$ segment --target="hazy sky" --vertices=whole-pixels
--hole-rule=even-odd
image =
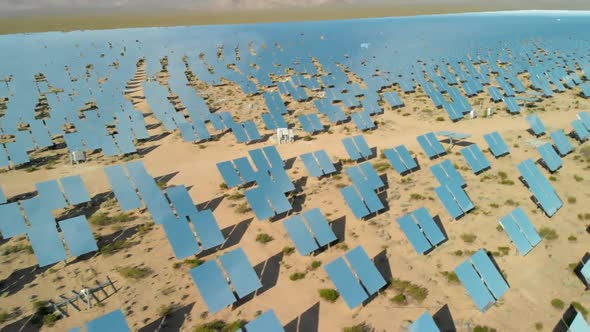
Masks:
[[[5,14],[17,12],[32,12],[36,13],[68,11],[117,10],[128,10],[137,9],[146,10],[163,9],[178,10],[195,9],[199,10],[264,9],[273,9],[292,6],[303,7],[336,4],[340,5],[353,4],[359,5],[374,4],[403,5],[436,5],[473,6],[484,5],[513,6],[522,9],[578,9],[586,7],[590,8],[590,0],[0,0],[0,13]]]

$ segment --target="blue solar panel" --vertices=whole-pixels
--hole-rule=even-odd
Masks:
[[[563,130],[559,129],[549,134],[553,140],[558,151],[561,156],[564,156],[568,154],[573,151],[574,147],[573,146],[567,138]]]
[[[531,245],[535,246],[542,241],[540,237],[531,221],[526,214],[523,209],[519,207],[512,212],[513,217]]]
[[[572,124],[573,128],[576,135],[581,142],[583,142],[589,139],[590,139],[590,132],[579,119],[572,122]]]
[[[408,171],[409,170],[408,168],[403,162],[396,149],[386,149],[382,151],[386,157],[392,165],[396,171],[400,174],[402,174]]]
[[[436,324],[436,323],[433,318],[428,311],[427,311],[416,320],[412,324],[409,328],[409,332],[440,332],[440,330]]]
[[[578,119],[582,122],[587,129],[590,130],[590,115],[588,112],[584,111],[577,113],[577,115]]]
[[[364,203],[362,198],[357,192],[353,186],[348,186],[341,189],[341,192],[345,199],[348,205],[357,219],[361,219],[366,216],[370,214],[369,210],[367,208]]]
[[[590,326],[581,313],[576,310],[576,314],[574,318],[570,324],[568,328],[568,332],[586,332],[590,331]]]
[[[444,234],[438,226],[426,208],[422,207],[413,212],[414,217],[424,233],[431,244],[436,246],[442,242],[446,239]]]
[[[528,241],[526,237],[521,230],[511,215],[507,215],[500,220],[500,223],[509,236],[512,241],[516,246],[520,254],[524,256],[530,252],[534,248]]]
[[[233,162],[239,174],[242,178],[243,179],[243,183],[248,183],[256,180],[256,173],[253,168],[249,160],[245,157],[242,157],[237,159],[233,160]]]
[[[300,157],[304,163],[304,164],[308,170],[311,176],[316,177],[320,177],[324,175],[321,168],[319,164],[312,153],[307,153],[300,156]]]
[[[132,185],[123,168],[119,164],[104,168],[115,195],[120,204],[123,211],[128,211],[142,207],[141,201],[138,196],[135,189]]]
[[[344,145],[347,152],[352,160],[358,160],[362,158],[362,156],[360,152],[356,146],[352,138],[348,137],[341,140]]]
[[[91,200],[90,196],[80,176],[76,174],[76,176],[65,177],[60,180],[64,190],[65,194],[70,205],[75,205],[88,202]]]
[[[422,254],[426,252],[432,248],[432,245],[428,241],[418,226],[415,222],[411,214],[407,214],[397,219],[397,220],[402,230],[418,254]]]
[[[264,220],[273,217],[275,213],[273,209],[268,201],[263,189],[261,188],[255,188],[245,191],[245,195],[256,216],[257,220]]]
[[[477,145],[476,144],[466,147],[461,150],[461,154],[463,155],[473,172],[477,174],[487,169],[491,166]]]
[[[583,275],[586,280],[587,284],[590,285],[590,263],[586,262],[581,270],[581,274]]]
[[[250,141],[257,141],[261,139],[262,138],[257,128],[255,123],[252,121],[247,121],[243,124]]]
[[[13,203],[0,205],[0,231],[4,239],[8,239],[12,237],[24,234],[27,232],[27,226],[24,218],[21,213],[18,203]]]
[[[0,168],[2,168],[9,167],[10,165],[7,152],[6,151],[4,144],[0,144]]]
[[[200,239],[201,245],[205,250],[215,247],[222,244],[225,240],[214,215],[211,210],[204,210],[190,216],[191,221],[195,228],[197,235]]]
[[[236,299],[230,287],[226,281],[225,275],[219,266],[213,259],[212,261],[208,261],[197,267],[191,270],[191,274],[207,306],[210,313],[213,314],[235,302]]]
[[[35,185],[40,199],[47,208],[54,210],[67,207],[66,201],[56,180],[52,180],[39,183]]]
[[[248,152],[258,170],[267,170],[271,168],[271,166],[268,160],[267,159],[265,154],[262,149],[256,149],[248,151]]]
[[[255,320],[248,323],[244,326],[247,332],[284,332],[285,330],[273,310],[269,310],[256,318]]]
[[[167,196],[168,196],[179,217],[187,217],[197,212],[195,205],[190,196],[186,187],[182,185],[181,186],[177,186],[166,189]]]
[[[283,168],[284,166],[284,162],[277,149],[275,146],[267,146],[263,148],[262,149],[272,168]]]
[[[180,131],[184,142],[192,142],[197,141],[197,137],[193,129],[193,127],[190,123],[186,122],[183,122],[178,124],[178,128]]]
[[[453,219],[456,219],[463,215],[464,213],[461,208],[458,204],[454,199],[449,190],[444,186],[435,188],[435,192],[443,204],[448,213],[450,214]]]
[[[457,185],[453,184],[447,184],[445,185],[458,204],[462,210],[466,213],[470,211],[475,208],[474,204],[473,203],[467,194],[462,188]]]
[[[181,219],[177,218],[173,215],[169,215],[161,221],[161,222],[177,259],[182,259],[196,254],[200,252],[200,248],[186,219]]]
[[[378,189],[384,187],[385,185],[382,180],[379,176],[372,164],[368,162],[364,162],[366,163],[363,163],[358,166],[361,170],[363,172],[364,176],[367,180],[367,183],[371,189]]]
[[[537,148],[538,151],[541,155],[545,164],[550,171],[554,172],[562,167],[563,163],[561,159],[550,143],[546,143],[541,146]]]
[[[307,115],[300,115],[299,118],[299,120],[305,132],[312,134],[316,132],[315,128],[312,125]]]
[[[239,248],[226,253],[219,257],[222,265],[232,283],[239,298],[244,297],[262,287],[262,285],[259,278],[254,270],[242,248]]]
[[[101,143],[101,147],[105,156],[111,157],[116,156],[121,154],[121,152],[117,146],[113,137],[109,135],[107,136],[102,136],[100,139]],[[84,150],[82,149],[77,149],[77,148],[73,151],[78,150]],[[72,151],[72,147],[70,147],[70,151]]]
[[[417,136],[417,140],[422,148],[430,159],[434,158],[438,156],[437,152],[434,149],[430,144],[428,140],[425,135]]]
[[[321,167],[324,174],[331,174],[336,172],[337,171],[325,150],[320,150],[315,152],[314,151],[314,155]]]
[[[371,295],[378,291],[386,285],[386,281],[380,273],[373,262],[369,257],[362,246],[358,246],[345,254],[347,259],[367,291]]]
[[[480,311],[484,312],[492,306],[496,301],[478,274],[469,260],[466,260],[455,269],[455,272],[462,283],[465,287]]]
[[[279,214],[290,211],[292,207],[288,199],[284,194],[284,191],[279,190],[277,186],[275,186],[268,188],[262,188],[265,192],[266,197],[269,201],[276,214]]]
[[[76,217],[60,221],[59,224],[61,230],[68,248],[69,248],[72,257],[78,256],[98,250],[98,248],[92,232],[85,216]]]
[[[44,226],[51,225],[55,226],[55,220],[53,215],[50,209],[44,205],[42,200],[38,196],[30,199],[20,201],[25,213],[31,227]]]
[[[341,256],[325,266],[324,268],[330,278],[333,282],[349,308],[354,309],[369,297],[362,287],[355,276],[349,268],[347,264]]]
[[[289,235],[293,241],[299,253],[303,256],[305,256],[318,249],[319,247],[314,238],[305,224],[302,217],[298,215],[296,215],[284,221],[284,225]]]
[[[475,268],[483,278],[487,286],[493,295],[496,299],[500,299],[509,289],[508,285],[502,275],[498,270],[484,250],[480,249],[473,255],[472,255],[471,259]]]
[[[540,136],[544,134],[545,134],[546,130],[545,126],[537,114],[531,114],[527,116],[527,120],[529,123],[531,127],[531,129],[536,136]]]
[[[375,213],[380,211],[385,208],[378,196],[371,187],[370,187],[365,183],[361,184],[355,184],[355,185],[359,192],[364,202],[368,208],[371,213]]]
[[[232,161],[225,161],[217,164],[217,168],[218,168],[227,186],[230,188],[236,187],[242,184],[242,180],[231,162]]]
[[[324,246],[329,244],[337,240],[336,236],[319,208],[315,208],[308,211],[303,214],[311,230],[315,236],[317,241],[320,246]]]
[[[87,332],[102,332],[106,331],[113,332],[131,332],[124,315],[121,310],[115,310],[98,318],[91,321],[86,324]]]
[[[55,224],[48,225],[37,225],[29,230],[28,234],[34,253],[37,258],[38,263],[40,267],[50,265],[65,260],[67,256],[62,240],[57,231]]]
[[[369,146],[366,141],[365,137],[362,135],[357,135],[352,138],[359,151],[363,158],[368,159],[372,154],[372,152]]]
[[[242,125],[240,124],[234,124],[231,128],[235,136],[238,143],[242,143],[250,141],[249,140],[246,131]]]

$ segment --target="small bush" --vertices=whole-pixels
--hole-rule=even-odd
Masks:
[[[551,301],[551,305],[555,308],[561,310],[565,308],[565,304],[562,300],[558,299],[554,299],[552,300]]]
[[[286,256],[288,256],[294,253],[295,252],[295,248],[293,247],[285,247],[282,249],[282,253]]]
[[[454,253],[454,255],[459,257],[463,255],[463,251],[461,250],[456,250]]]
[[[158,315],[161,317],[166,317],[170,315],[176,308],[177,307],[173,304],[168,304],[170,305],[161,305],[158,310]]]
[[[503,171],[499,171],[497,174],[498,177],[502,180],[506,180],[508,178],[508,174],[507,173]]]
[[[390,287],[399,293],[401,293],[408,297],[413,299],[418,302],[422,302],[428,295],[428,289],[424,287],[414,284],[409,281],[394,278],[391,283]]]
[[[573,235],[571,235],[568,237],[568,241],[573,242],[577,241],[577,237]]]
[[[587,317],[588,313],[588,308],[587,310],[584,306],[577,302],[572,302],[571,305],[579,312],[585,317]]]
[[[473,332],[494,332],[498,331],[496,329],[485,326],[482,326],[478,325],[474,327]]]
[[[568,203],[573,204],[575,204],[577,201],[576,197],[572,196],[569,196],[567,199]]]
[[[295,281],[300,280],[305,278],[306,274],[307,273],[301,272],[296,272],[292,274],[291,273],[290,277],[289,277],[291,281]]]
[[[361,323],[353,326],[343,328],[342,332],[373,332],[374,330],[375,329],[365,323]]]
[[[4,311],[0,311],[0,324],[1,324],[7,321],[11,318],[11,315],[8,313]]]
[[[513,185],[515,184],[514,181],[507,179],[503,179],[505,180],[501,180],[499,183],[503,185]]]
[[[51,327],[55,325],[55,324],[61,317],[60,315],[53,313],[51,314],[50,314],[43,316],[43,325],[46,326]]]
[[[500,224],[496,226],[496,230],[499,232],[502,232],[504,230],[502,226]]]
[[[123,239],[119,239],[114,242],[110,243],[103,247],[99,250],[101,254],[107,256],[112,255],[117,252],[121,250],[126,249],[132,246],[134,244],[131,242],[127,241]]]
[[[167,187],[167,183],[164,181],[158,181],[157,183],[158,187],[162,190],[165,190]]]
[[[499,208],[499,204],[495,203],[490,203],[489,205],[490,207],[495,209]]]
[[[318,268],[322,265],[322,262],[320,261],[315,260],[314,262],[313,260],[310,266],[311,271],[312,270],[316,270]]]
[[[265,244],[274,240],[275,239],[271,236],[265,233],[261,233],[256,236],[256,241],[260,243]]]
[[[541,331],[543,328],[543,324],[541,322],[537,322],[536,324],[535,322],[535,328],[537,331]]]
[[[18,253],[23,251],[27,253],[33,253],[33,250],[31,245],[18,244],[14,245],[6,246],[2,251],[2,255],[5,256],[15,253]]]
[[[555,230],[548,227],[541,227],[539,231],[539,234],[542,238],[550,241],[558,239],[559,236]]]
[[[402,305],[407,304],[407,298],[404,294],[400,293],[401,294],[398,294],[392,298],[391,297],[391,301],[397,304]]]
[[[306,141],[310,141],[314,140],[314,136],[313,138],[311,135],[307,135],[303,137],[303,140]]]
[[[240,204],[236,206],[235,212],[241,214],[243,214],[251,211],[251,209],[247,202]]]
[[[549,176],[549,180],[553,182],[556,182],[557,180],[557,178],[556,177],[552,175],[553,176]]]
[[[577,182],[581,182],[585,179],[583,177],[578,175],[574,175],[574,180]]]
[[[151,271],[147,268],[139,267],[128,266],[126,267],[121,267],[116,270],[121,274],[121,276],[127,279],[131,279],[136,280],[142,279],[146,277],[150,274]]]
[[[323,288],[325,289],[319,289],[319,296],[323,299],[329,302],[335,302],[339,297],[340,296],[338,291],[334,289]]]
[[[343,242],[343,243],[338,244],[336,247],[341,250],[346,251],[350,248],[349,247],[346,243]]]
[[[373,164],[373,165],[378,173],[382,173],[391,168],[390,164],[387,162],[377,162]]]
[[[503,247],[498,247],[498,251],[502,254],[501,255],[505,256],[509,254],[510,250],[510,248],[509,247],[501,246]]]
[[[239,320],[235,321],[228,325],[225,321],[221,320],[215,320],[210,322],[198,325],[193,330],[193,332],[234,332],[238,330],[244,326],[246,322]]]
[[[505,205],[512,206],[518,206],[519,204],[520,203],[513,201],[515,200],[509,199],[505,201]]]
[[[124,213],[121,213],[116,215],[112,217],[110,217],[105,213],[97,213],[92,216],[89,221],[92,224],[99,226],[104,226],[117,224],[121,223],[125,223],[131,220],[131,218],[128,214]]]
[[[446,278],[448,283],[457,284],[461,283],[458,277],[454,271],[444,271],[440,273]]]
[[[441,122],[445,121],[444,117],[440,116],[436,118],[436,121]]]
[[[471,233],[465,233],[460,236],[462,240],[466,243],[472,243],[476,240],[477,236],[475,234]]]
[[[222,182],[219,186],[220,189],[228,189],[228,187],[226,183],[224,182]]]
[[[242,199],[245,195],[240,192],[235,192],[237,193],[232,194],[226,197],[230,200],[237,200]]]
[[[412,193],[410,196],[411,199],[414,200],[423,200],[424,198],[421,194],[417,193]]]

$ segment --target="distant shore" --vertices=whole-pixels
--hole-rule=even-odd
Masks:
[[[31,33],[36,32],[86,30],[125,28],[139,27],[232,24],[301,21],[332,20],[360,18],[367,18],[456,13],[498,11],[529,9],[516,5],[484,5],[454,6],[410,5],[350,6],[325,6],[309,8],[299,8],[275,10],[198,12],[194,11],[173,11],[147,12],[138,11],[85,13],[80,12],[62,13],[53,13],[45,15],[26,14],[10,16],[0,16],[0,34]],[[535,9],[545,9],[549,10],[564,9],[557,6],[543,6]],[[579,10],[590,9],[590,5],[566,9]]]

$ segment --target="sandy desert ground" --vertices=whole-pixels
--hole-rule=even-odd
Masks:
[[[533,331],[537,323],[546,331],[553,328],[564,312],[551,306],[552,299],[561,299],[567,304],[575,301],[590,309],[590,294],[572,270],[588,250],[590,158],[590,147],[572,140],[576,151],[564,158],[564,167],[552,177],[552,183],[565,205],[552,219],[547,218],[530,199],[531,193],[518,179],[517,164],[528,158],[539,159],[539,154],[526,141],[531,138],[525,116],[535,110],[550,130],[564,129],[568,132],[577,112],[589,108],[590,102],[569,91],[530,106],[519,115],[513,116],[484,97],[471,98],[479,111],[491,106],[498,112],[490,117],[451,123],[442,109],[438,111],[422,92],[402,96],[406,106],[395,110],[384,104],[384,113],[374,117],[379,129],[364,134],[370,146],[376,148],[378,154],[369,161],[381,167],[387,160],[380,157],[381,150],[403,144],[412,150],[422,169],[403,177],[390,168],[381,171],[388,184],[381,198],[389,207],[387,211],[366,221],[356,220],[337,188],[351,183],[346,173],[318,180],[309,176],[301,160],[296,158],[303,153],[323,149],[345,168],[351,165],[340,139],[359,133],[351,123],[335,126],[308,141],[300,139],[291,144],[278,146],[278,150],[289,165],[288,173],[299,189],[292,199],[295,213],[319,207],[337,231],[339,243],[310,258],[283,249],[294,246],[280,221],[257,221],[252,212],[239,211],[246,200],[238,194],[244,189],[224,189],[215,163],[248,155],[248,150],[274,144],[273,140],[249,145],[236,144],[233,134],[227,133],[216,140],[198,144],[183,143],[178,132],[165,136],[161,127],[152,126],[150,132],[156,139],[142,144],[149,152],[119,160],[92,155],[87,163],[70,166],[65,150],[40,152],[37,156],[60,155],[58,159],[0,174],[0,184],[11,199],[34,191],[36,182],[80,173],[93,197],[93,203],[82,211],[89,219],[101,211],[113,217],[121,212],[113,197],[105,198],[110,188],[102,167],[141,157],[149,172],[165,186],[186,185],[199,208],[210,208],[228,239],[222,250],[196,256],[200,259],[210,259],[232,249],[243,248],[265,285],[255,296],[236,308],[227,308],[214,315],[208,315],[206,306],[189,273],[191,262],[178,264],[162,228],[154,225],[147,212],[136,211],[125,221],[106,226],[91,225],[101,247],[123,238],[126,246],[111,254],[100,253],[47,268],[37,268],[34,256],[26,250],[27,240],[23,237],[0,242],[1,265],[0,309],[13,314],[0,327],[4,331],[16,331],[28,322],[23,331],[36,330],[31,324],[32,300],[57,300],[59,295],[111,278],[119,290],[94,307],[79,311],[69,308],[70,317],[60,320],[52,327],[44,326],[42,331],[64,331],[118,308],[123,309],[132,330],[153,331],[161,324],[161,306],[174,305],[162,331],[190,331],[199,324],[217,319],[226,321],[251,320],[260,312],[274,309],[282,323],[294,331],[333,331],[364,322],[378,331],[400,331],[427,310],[440,319],[451,315],[456,331],[472,331],[476,325],[485,325],[501,331]],[[390,300],[399,292],[388,287],[365,306],[351,311],[340,297],[334,304],[320,299],[317,289],[334,287],[323,268],[311,269],[312,261],[328,262],[361,244],[387,277],[407,280],[427,289],[427,297],[421,301],[408,296],[408,304],[396,304]],[[456,146],[442,159],[431,161],[423,153],[415,137],[426,132],[445,129],[471,134],[469,141],[486,148],[483,135],[497,130],[510,145],[511,154],[498,160],[486,152],[493,169],[477,176],[471,172]],[[462,285],[447,279],[443,272],[452,270],[480,247],[496,253],[495,259],[510,285],[508,293],[485,314],[480,313]],[[428,168],[444,159],[451,159],[468,182],[467,192],[478,208],[459,221],[452,221],[433,191],[437,183]],[[416,254],[395,219],[421,206],[427,207],[431,214],[441,219],[449,240],[426,256]],[[545,239],[526,257],[520,256],[506,234],[498,229],[498,220],[517,206],[522,206],[537,228],[555,229],[558,239]],[[242,121],[252,118],[263,128],[259,115],[267,109],[262,96],[245,96],[236,86],[210,87],[197,83],[199,93],[217,106],[230,111]],[[288,97],[289,122],[294,123],[295,116],[313,110],[313,101],[297,103]],[[145,113],[150,124],[157,123],[139,88],[130,95],[137,109]],[[144,267],[149,274],[141,279],[127,279],[116,269],[131,266]],[[265,245],[254,240],[262,232],[275,239]],[[296,272],[306,272],[305,279],[293,281],[288,277]],[[467,243],[464,235],[475,235],[475,241]],[[506,184],[501,184],[501,172],[508,174]],[[440,327],[446,331],[454,330],[450,323]],[[136,79],[144,79],[140,68]],[[58,218],[68,212],[57,211]]]

